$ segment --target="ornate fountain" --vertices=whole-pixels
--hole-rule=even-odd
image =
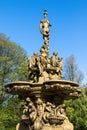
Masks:
[[[66,115],[65,108],[64,100],[73,99],[78,98],[80,94],[80,91],[78,87],[78,84],[74,82],[65,80],[62,80],[63,75],[62,74],[62,59],[61,57],[57,57],[58,52],[53,52],[53,54],[50,58],[49,53],[49,44],[50,32],[49,28],[51,25],[47,18],[47,12],[45,9],[44,14],[44,19],[40,21],[40,31],[43,36],[44,41],[44,45],[40,48],[40,54],[39,54],[36,52],[34,52],[33,56],[28,58],[28,77],[29,81],[27,83],[26,81],[12,82],[8,84],[5,86],[6,90],[7,93],[16,94],[20,96],[18,97],[26,101],[26,105],[24,105],[23,112],[20,123],[17,124],[16,129],[17,130],[74,130],[72,123],[71,123]]]

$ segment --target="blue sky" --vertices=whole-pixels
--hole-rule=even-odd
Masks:
[[[49,20],[52,25],[50,29],[51,31],[51,36],[49,44],[50,44],[50,54],[51,56],[53,51],[58,51],[59,56],[62,56],[64,60],[69,56],[72,54],[74,54],[76,58],[76,63],[78,64],[79,68],[84,74],[84,82],[87,83],[87,0],[0,0],[0,32],[6,34],[13,41],[17,43],[27,51],[28,55],[29,56],[33,55],[34,50],[35,51],[39,52],[40,47],[43,45],[43,40],[41,35],[39,31],[39,24],[41,19],[42,21],[43,17],[43,12],[45,8],[48,12],[48,18]]]

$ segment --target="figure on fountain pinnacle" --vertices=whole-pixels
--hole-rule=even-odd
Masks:
[[[48,45],[49,40],[50,36],[50,32],[49,28],[51,25],[47,18],[47,14],[48,14],[46,10],[44,10],[44,19],[40,21],[40,31],[43,36],[44,41],[45,42],[43,43]]]

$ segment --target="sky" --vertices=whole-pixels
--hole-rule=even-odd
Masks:
[[[52,25],[50,29],[51,33],[50,41],[49,42],[50,48],[49,52],[51,56],[54,51],[57,51],[59,56],[59,57],[63,57],[63,61],[68,57],[73,54],[74,55],[76,59],[76,63],[78,64],[79,69],[83,72],[84,76],[84,83],[87,83],[87,0],[0,0],[0,33],[4,33],[8,37],[14,42],[15,42],[23,48],[24,48],[28,55],[28,56],[32,56],[34,51],[40,52],[39,51],[40,49],[43,44],[43,39],[39,29],[40,20],[44,19],[43,18],[43,13],[45,9],[48,11],[48,19]]]

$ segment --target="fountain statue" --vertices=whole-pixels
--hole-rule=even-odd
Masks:
[[[24,81],[12,82],[6,85],[5,88],[5,90],[7,93],[16,94],[20,96],[18,97],[26,101],[24,102],[26,103],[23,108],[23,113],[21,117],[21,121],[16,125],[16,130],[74,130],[73,125],[69,120],[66,114],[65,109],[66,108],[64,102],[64,100],[73,99],[78,98],[81,92],[80,91],[78,87],[78,84],[74,82],[65,80],[62,80],[63,77],[62,72],[63,71],[62,66],[62,58],[57,56],[58,54],[59,53],[54,51],[52,56],[50,58],[49,53],[49,46],[50,32],[49,28],[51,25],[47,18],[47,12],[45,9],[44,14],[44,19],[40,21],[40,31],[43,37],[44,43],[42,47],[40,49],[40,54],[39,54],[36,52],[34,52],[32,57],[28,57],[28,82]]]

